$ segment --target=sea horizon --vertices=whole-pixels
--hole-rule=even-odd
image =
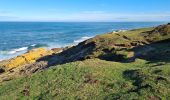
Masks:
[[[101,34],[118,30],[127,30],[131,29],[147,27],[151,27],[156,26],[161,24],[165,24],[168,22],[12,22],[8,22],[2,21],[4,22],[0,22],[0,36],[1,34],[0,41],[0,60],[11,59],[9,58],[15,57],[25,52],[34,48],[37,48],[44,47],[48,49],[55,48],[59,48],[71,45],[75,45],[85,40]]]

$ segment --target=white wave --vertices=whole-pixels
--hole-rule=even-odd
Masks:
[[[125,32],[128,30],[115,30],[117,31],[113,31],[113,33]]]
[[[14,54],[18,52],[27,50],[29,48],[27,47],[22,47],[20,48],[11,50],[10,52],[9,50],[7,54]]]
[[[35,44],[30,45],[33,47],[37,45]]]
[[[2,51],[0,51],[0,55],[13,55],[23,53],[27,51],[27,49],[28,51],[30,47],[34,47],[38,45],[37,44],[33,44],[27,47],[23,47],[10,50]]]
[[[7,54],[9,52],[7,51],[0,51],[0,55]]]
[[[74,43],[79,43],[91,38],[93,37],[91,36],[92,37],[85,36],[83,37],[79,38],[81,39],[75,40],[74,39]]]
[[[14,49],[6,51],[0,51],[0,61],[4,61],[2,60],[13,58],[24,53],[28,50],[28,47],[21,47],[23,48]]]

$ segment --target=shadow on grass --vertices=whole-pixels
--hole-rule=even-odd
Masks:
[[[87,59],[91,59],[87,57],[85,58],[86,55],[90,55],[92,52],[93,54],[93,52],[96,47],[95,43],[94,42],[88,43],[90,44],[85,44],[85,42],[80,43],[79,45],[71,47],[72,48],[69,48],[66,50],[58,54],[55,54],[48,56],[43,57],[37,60],[37,62],[44,61],[48,62],[48,66],[47,64],[48,67],[55,65],[63,64],[72,62],[77,61],[81,61]]]
[[[170,61],[170,39],[167,39],[165,40],[153,43],[147,45],[141,46],[136,47],[131,50],[132,51],[135,53],[135,58],[138,58],[143,59],[149,61],[148,63],[157,63],[162,62],[169,63]]]
[[[76,61],[82,61],[86,59],[89,59],[98,58],[102,60],[110,61],[114,61],[118,62],[127,63],[133,62],[138,58],[143,59],[149,61],[148,63],[155,63],[163,62],[167,63],[170,62],[170,39],[169,39],[161,41],[141,46],[134,47],[133,49],[127,50],[128,51],[134,52],[134,57],[127,59],[122,55],[118,55],[114,54],[114,49],[108,50],[104,49],[101,51],[105,53],[104,54],[96,56],[93,54],[96,50],[96,44],[92,42],[93,43],[87,44],[81,43],[77,46],[75,46],[66,50],[63,52],[58,54],[54,54],[49,56],[46,56],[38,60],[37,61],[37,62],[44,61],[48,62],[48,67],[51,66],[61,64],[63,64]],[[160,63],[162,64],[164,63]]]

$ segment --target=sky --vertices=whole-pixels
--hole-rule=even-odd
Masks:
[[[0,0],[0,21],[46,21],[67,22],[118,22],[131,21],[129,22],[136,21],[170,21],[170,0]]]

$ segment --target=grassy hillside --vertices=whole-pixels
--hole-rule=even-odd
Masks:
[[[59,99],[81,99],[85,100],[94,99],[98,100],[107,99],[120,99],[127,100],[127,98],[132,99],[148,99],[153,100],[166,99],[170,99],[169,92],[170,94],[170,63],[163,64],[161,63],[150,63],[147,61],[138,59],[132,63],[123,63],[106,61],[95,59],[89,60],[71,63],[66,64],[53,67],[46,71],[29,76],[7,82],[2,83],[0,86],[0,98],[5,100],[18,99]]]
[[[149,28],[137,29],[124,32],[115,33],[113,32],[97,36],[91,39],[85,41],[76,46],[67,49],[60,53],[44,57],[36,61],[36,63],[32,64],[27,67],[20,66],[20,70],[18,69],[8,71],[8,74],[11,78],[14,74],[19,76],[19,78],[17,77],[12,80],[7,80],[1,83],[0,84],[0,99],[4,100],[19,99],[45,99],[68,99],[91,100],[101,100],[105,99],[112,100],[114,99],[127,100],[127,99],[132,100],[136,99],[143,100],[169,100],[170,98],[169,93],[170,95],[170,25],[162,25],[155,28]],[[25,76],[19,74],[16,74],[15,70],[19,73],[27,71],[28,70],[29,72],[31,68],[37,68],[32,72],[35,74],[28,74]],[[43,71],[37,73],[38,67],[43,67]],[[0,76],[2,76],[7,72],[2,72]],[[42,64],[39,63],[46,62],[48,63]]]

